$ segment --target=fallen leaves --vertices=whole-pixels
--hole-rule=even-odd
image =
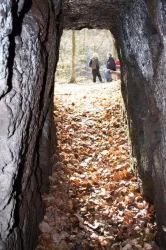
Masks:
[[[129,157],[129,151],[126,132],[126,126],[121,113],[122,104],[119,87],[115,82],[104,88],[75,90],[72,85],[68,86],[70,94],[63,94],[56,98],[54,115],[57,126],[57,134],[58,146],[54,157],[56,160],[54,163],[53,174],[49,177],[51,185],[49,194],[44,194],[43,199],[46,209],[46,213],[43,221],[39,226],[41,233],[38,246],[36,250],[96,250],[145,250],[158,249],[154,241],[156,230],[156,225],[154,219],[154,207],[149,205],[141,196],[136,179],[130,166]],[[65,93],[66,89],[61,89],[61,93]]]

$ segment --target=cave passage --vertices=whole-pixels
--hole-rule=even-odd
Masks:
[[[44,206],[41,198],[42,194],[48,191],[48,177],[52,171],[51,154],[56,136],[58,137],[58,147],[54,153],[54,169],[53,174],[50,178],[51,184],[50,193],[43,196],[47,210],[44,219],[40,225],[41,233],[38,249],[102,249],[128,249],[132,248],[143,249],[157,249],[154,241],[154,237],[161,250],[166,249],[166,134],[166,34],[165,30],[166,16],[166,0],[123,0],[95,1],[83,0],[72,1],[66,0],[20,0],[14,1],[0,0],[0,23],[1,27],[0,38],[0,122],[1,126],[0,133],[0,250],[31,250],[35,248],[39,232],[38,224],[42,221],[44,213]],[[95,85],[91,88],[79,88],[75,85],[70,94],[58,94],[54,115],[56,119],[53,121],[52,111],[55,76],[59,54],[60,42],[63,30],[80,30],[86,27],[92,29],[105,29],[111,31],[114,37],[121,66],[121,89],[126,109],[131,147],[131,165],[137,175],[142,192],[147,201],[154,204],[157,224],[157,233],[155,237],[155,223],[153,226],[153,207],[146,203],[141,196],[126,157],[127,165],[116,162],[122,158],[122,151],[127,158],[127,151],[123,149],[123,141],[118,133],[125,125],[113,95],[115,91],[111,89],[103,100],[99,99],[107,85]],[[72,96],[79,90],[80,98],[73,101]],[[106,171],[99,166],[105,160]],[[89,102],[89,113],[84,109]],[[84,104],[78,113],[78,108],[81,104],[81,100]],[[89,158],[94,162],[89,167]],[[80,164],[88,160],[85,166]],[[50,138],[50,127],[53,133]],[[123,164],[124,171],[120,170]],[[62,200],[67,197],[66,203]],[[84,46],[80,46],[83,52]],[[112,117],[116,117],[114,123]],[[73,159],[72,163],[67,161]]]
[[[154,207],[146,202],[141,195],[136,178],[130,166],[129,155],[130,150],[127,137],[127,126],[124,117],[124,110],[120,87],[120,81],[114,81],[110,83],[101,83],[56,84],[54,102],[54,121],[56,125],[57,147],[53,156],[53,172],[50,178],[50,192],[43,195],[43,200],[46,208],[46,212],[43,220],[40,224],[41,233],[36,250],[50,250],[54,249],[63,250],[95,250],[110,249],[114,250],[122,249],[126,250],[133,249],[158,249],[155,243],[156,225],[154,218]]]

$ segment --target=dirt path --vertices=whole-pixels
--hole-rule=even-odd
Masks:
[[[110,84],[68,84],[58,85],[56,89],[55,108],[54,114],[57,127],[58,149],[54,156],[54,162],[53,173],[50,179],[51,186],[49,194],[44,194],[43,198],[46,208],[46,213],[43,221],[40,225],[41,235],[39,238],[39,244],[36,250],[105,250],[121,250],[119,249],[127,250],[134,249],[143,250],[158,249],[154,241],[156,229],[156,226],[154,222],[153,207],[144,201],[139,191],[138,185],[130,167],[129,160],[129,151],[127,139],[127,127],[123,120],[122,103],[119,87],[119,82],[114,82]]]

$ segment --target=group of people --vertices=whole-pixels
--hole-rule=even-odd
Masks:
[[[111,82],[112,80],[112,71],[116,71],[116,64],[114,58],[113,58],[111,53],[108,53],[108,58],[107,62],[106,67],[103,72],[104,74],[104,76],[107,82]],[[92,58],[89,63],[89,67],[91,67],[92,71],[93,80],[94,84],[96,81],[96,77],[98,77],[100,82],[102,82],[102,79],[99,68],[100,68],[99,63],[98,57],[97,53],[94,53]]]

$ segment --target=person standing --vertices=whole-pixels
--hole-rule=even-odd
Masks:
[[[112,81],[112,77],[111,73],[112,71],[116,71],[116,66],[114,58],[113,58],[111,53],[108,53],[107,57],[108,55],[108,58],[106,68],[105,70],[104,68],[104,75],[107,81],[107,82],[111,82]]]
[[[94,84],[96,81],[96,77],[98,77],[100,82],[102,82],[101,73],[100,75],[99,66],[99,62],[97,53],[93,53],[93,56],[89,63],[89,67],[91,67],[92,71],[93,80]]]

